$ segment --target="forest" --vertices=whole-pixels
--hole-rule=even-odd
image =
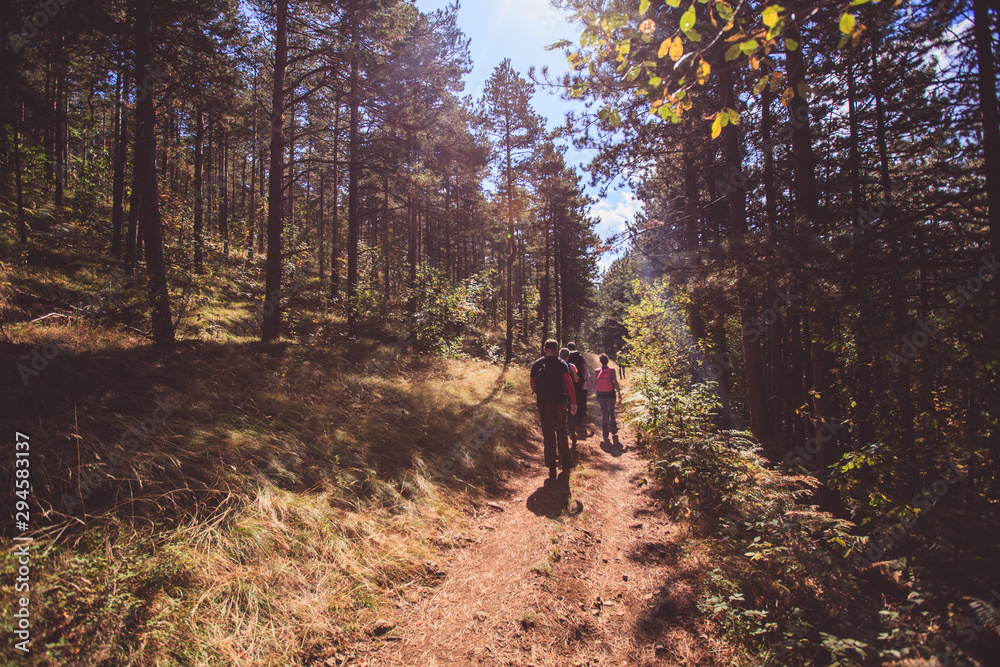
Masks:
[[[498,62],[480,90],[468,90],[473,60],[461,17],[477,0],[426,10],[408,0],[3,0],[0,4],[0,325],[3,475],[15,481],[3,506],[5,660],[14,664],[995,665],[1000,654],[1000,264],[1000,136],[997,9],[985,0],[818,1],[550,0],[577,37],[545,45],[566,57],[566,71]],[[605,351],[622,378],[622,449],[598,441],[600,409],[575,427],[573,475],[542,482],[539,427],[527,371],[547,338],[581,343],[591,367]],[[602,236],[596,203],[623,186],[643,205],[633,220]],[[564,119],[543,118],[533,101],[554,93],[568,104]]]

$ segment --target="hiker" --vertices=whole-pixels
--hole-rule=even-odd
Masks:
[[[580,376],[575,384],[576,396],[576,400],[578,407],[576,418],[577,425],[585,423],[587,409],[587,396],[588,390],[592,385],[593,379],[589,368],[581,352],[577,350],[577,345],[573,342],[569,342],[566,346],[570,352],[568,362],[573,363],[580,371]]]
[[[558,357],[559,346],[557,341],[550,339],[544,342],[544,355],[532,364],[530,375],[531,388],[536,397],[543,434],[545,464],[548,468],[550,478],[555,478],[557,463],[561,464],[562,470],[567,473],[571,466],[567,432],[566,404],[568,395],[571,404],[570,413],[575,416],[577,412],[577,398],[568,365]]]
[[[618,429],[615,414],[616,396],[619,403],[621,399],[621,391],[615,370],[608,367],[609,357],[603,353],[598,357],[602,367],[595,372],[595,391],[602,414],[602,426],[603,440],[608,441],[609,430],[614,437],[616,445]]]
[[[615,356],[615,360],[618,367],[618,371],[620,379],[625,379],[625,370],[628,360],[628,353],[625,347],[617,352]]]
[[[559,354],[559,358],[566,362],[570,370],[571,378],[574,384],[574,393],[576,384],[579,380],[579,371],[576,365],[568,361],[570,353],[569,348],[565,347],[560,349]],[[576,428],[577,422],[577,418],[574,414],[567,413],[567,419],[568,427],[571,443],[571,448],[575,451],[577,444],[577,432]]]

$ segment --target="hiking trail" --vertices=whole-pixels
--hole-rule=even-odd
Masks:
[[[590,392],[585,437],[578,442],[575,466],[569,476],[550,481],[542,460],[542,436],[539,428],[531,436],[520,471],[507,479],[503,493],[473,517],[474,534],[465,537],[463,548],[454,550],[440,585],[405,591],[393,609],[381,612],[389,622],[372,641],[356,647],[336,665],[398,666],[481,665],[551,666],[578,665],[729,665],[726,648],[704,624],[695,606],[705,564],[685,561],[678,542],[678,527],[668,521],[651,489],[648,461],[635,452],[635,433],[623,423],[619,408],[619,445],[601,442],[600,409]]]

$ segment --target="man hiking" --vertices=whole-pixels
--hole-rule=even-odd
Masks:
[[[558,357],[559,347],[557,340],[549,339],[544,342],[544,355],[533,363],[530,374],[531,388],[536,397],[543,434],[545,464],[548,468],[550,478],[555,478],[557,463],[561,464],[562,470],[567,473],[571,466],[567,432],[566,404],[568,396],[571,404],[570,414],[577,414],[577,402],[575,390],[568,365]]]
[[[574,342],[570,342],[566,344],[570,352],[568,362],[574,364],[579,371],[579,377],[575,383],[576,400],[578,407],[578,411],[576,417],[576,424],[579,425],[585,422],[587,410],[587,396],[588,390],[592,385],[593,380],[591,372],[586,361]]]

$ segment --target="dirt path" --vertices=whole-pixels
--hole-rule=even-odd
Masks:
[[[376,666],[498,665],[541,666],[572,665],[729,664],[709,630],[701,627],[694,605],[702,568],[684,561],[675,541],[677,528],[666,521],[643,480],[647,478],[647,461],[635,453],[635,434],[622,427],[619,446],[601,441],[599,406],[591,393],[586,437],[579,440],[578,462],[568,479],[549,480],[542,464],[540,431],[533,436],[523,474],[509,481],[509,494],[475,517],[476,535],[448,566],[443,584],[401,602],[394,629],[357,653],[349,664]]]

